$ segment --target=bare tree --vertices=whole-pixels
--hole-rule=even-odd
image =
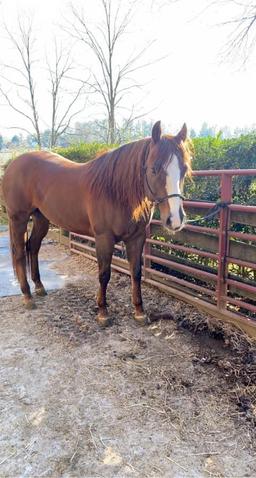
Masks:
[[[20,18],[18,20],[18,32],[15,37],[5,24],[5,29],[12,44],[18,54],[19,62],[18,66],[9,64],[5,65],[6,70],[10,72],[8,78],[2,74],[2,79],[7,80],[9,84],[16,88],[16,94],[17,98],[14,102],[12,98],[10,92],[2,86],[0,86],[0,91],[5,99],[10,108],[20,115],[27,119],[32,126],[38,147],[41,149],[41,138],[39,124],[39,117],[36,96],[36,85],[33,74],[33,70],[35,62],[34,50],[35,40],[32,30],[32,23],[30,20],[27,26],[23,25]],[[11,77],[15,75],[18,81],[14,81]]]
[[[117,62],[116,53],[121,39],[127,31],[127,27],[131,22],[134,9],[136,4],[136,0],[130,1],[129,6],[125,12],[121,8],[121,1],[114,6],[113,0],[100,0],[100,4],[103,12],[103,23],[99,24],[95,28],[91,28],[89,22],[86,18],[84,12],[79,11],[72,6],[73,21],[72,26],[68,30],[71,35],[85,44],[91,51],[96,59],[101,72],[99,76],[92,72],[92,81],[90,85],[93,91],[99,95],[107,112],[108,127],[107,138],[108,142],[115,143],[117,136],[117,118],[116,120],[117,109],[123,105],[124,97],[133,89],[141,86],[133,80],[133,77],[138,70],[150,64],[142,64],[138,62],[149,47],[148,45],[137,53],[131,54],[122,61]]]
[[[213,3],[218,3],[224,5],[230,5],[232,10],[236,9],[235,15],[227,20],[222,22],[223,25],[231,28],[224,50],[224,54],[225,58],[238,54],[242,59],[243,63],[246,63],[254,49],[256,44],[256,3],[252,2],[249,0],[217,0]]]
[[[50,78],[50,82],[51,88],[50,87],[52,109],[51,120],[50,147],[56,146],[59,137],[67,131],[73,118],[84,109],[84,106],[75,108],[80,100],[85,90],[85,86],[86,82],[78,80],[71,77],[73,66],[70,51],[65,55],[61,46],[59,49],[55,40],[55,54],[52,66],[48,61],[48,70]],[[71,91],[64,87],[65,80],[72,81],[78,82],[79,86]]]
[[[39,122],[40,118],[37,100],[37,86],[35,80],[35,73],[34,66],[36,61],[35,56],[35,38],[33,34],[33,29],[32,22],[29,20],[25,26],[19,17],[17,33],[13,34],[6,25],[5,27],[8,37],[18,54],[19,63],[5,65],[6,74],[1,75],[4,84],[0,86],[0,92],[5,99],[8,106],[14,111],[25,118],[32,127],[33,135],[40,150],[42,146],[42,136],[40,129]],[[59,137],[67,131],[73,118],[84,109],[84,102],[80,101],[85,90],[85,81],[72,77],[74,66],[71,57],[71,52],[64,53],[62,47],[58,48],[55,39],[54,44],[54,52],[50,61],[47,61],[47,66],[50,84],[50,95],[48,95],[49,104],[51,104],[51,117],[48,123],[50,126],[50,137],[49,146],[54,147],[57,143]],[[22,129],[31,135],[31,129],[16,127]],[[45,64],[40,66],[45,68]]]
[[[248,0],[205,0],[205,4],[201,9],[196,17],[200,16],[212,9],[214,7],[218,7],[222,20],[217,24],[230,30],[227,34],[227,39],[221,53],[224,60],[236,58],[242,59],[242,63],[245,64],[254,50],[256,45],[256,2]],[[172,4],[183,1],[181,0],[152,0],[152,4],[166,5],[166,1],[170,4]],[[223,18],[228,15],[227,19]],[[229,8],[228,13],[226,7]]]
[[[224,60],[235,59],[241,61],[245,64],[254,50],[256,45],[256,2],[248,0],[206,0],[204,7],[199,14],[201,15],[210,10],[214,7],[219,9],[219,13],[222,17],[222,20],[218,22],[218,26],[225,27],[228,31],[226,41],[221,51],[221,55]]]

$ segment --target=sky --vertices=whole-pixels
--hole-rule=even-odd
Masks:
[[[134,10],[133,19],[117,51],[116,62],[121,65],[123,60],[146,46],[145,53],[138,66],[149,65],[131,74],[132,78],[140,87],[132,89],[126,97],[118,114],[120,118],[127,116],[132,104],[136,115],[145,114],[145,118],[154,121],[161,119],[172,134],[186,122],[189,128],[199,129],[204,121],[219,128],[226,126],[230,128],[250,126],[256,123],[256,97],[255,93],[256,75],[256,51],[244,67],[238,53],[228,60],[222,54],[231,28],[220,24],[235,16],[235,6],[233,2],[202,0],[139,0]],[[17,87],[12,89],[4,78],[10,78],[18,84],[19,79],[14,70],[10,71],[4,65],[19,66],[17,55],[7,36],[3,26],[4,21],[13,34],[17,36],[17,18],[33,18],[33,30],[36,41],[34,47],[36,61],[34,65],[35,82],[42,130],[50,126],[50,111],[48,74],[45,67],[45,56],[51,63],[54,37],[63,45],[64,51],[72,47],[74,62],[73,78],[86,78],[92,68],[96,75],[100,73],[92,55],[83,45],[68,36],[66,29],[70,27],[71,18],[70,3],[63,0],[1,0],[0,5],[2,24],[0,28],[0,83],[9,93],[17,104],[23,92]],[[0,98],[1,113],[0,118],[0,134],[11,135],[15,128],[30,129],[25,120],[7,106],[4,98]],[[103,118],[104,111],[98,98],[90,94],[83,102],[77,120],[84,121]],[[99,0],[73,0],[72,4],[79,9],[82,5],[92,28],[96,28],[102,21]],[[76,83],[73,81],[66,85],[66,96],[63,94],[63,104]],[[126,9],[128,0],[122,0],[122,8]]]

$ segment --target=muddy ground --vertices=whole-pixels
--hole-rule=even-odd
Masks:
[[[69,280],[64,288],[50,292],[46,298],[36,298],[37,307],[36,311],[23,311],[19,296],[0,298],[1,321],[0,420],[0,477],[142,477],[193,478],[210,477],[243,478],[256,476],[256,461],[254,409],[239,401],[243,385],[240,373],[230,373],[231,364],[237,361],[236,352],[230,348],[230,340],[220,335],[221,340],[213,339],[206,333],[196,334],[184,328],[188,318],[194,323],[202,319],[202,315],[192,308],[155,289],[143,286],[143,294],[147,310],[156,314],[165,311],[170,320],[160,320],[146,327],[139,327],[133,320],[128,277],[113,273],[109,290],[110,311],[114,321],[112,328],[101,330],[95,320],[96,313],[95,298],[97,287],[96,263],[77,256],[72,256],[58,245],[46,242],[42,248],[42,257],[52,261],[52,267]]]

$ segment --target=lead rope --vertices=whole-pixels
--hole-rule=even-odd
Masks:
[[[227,202],[218,200],[216,203],[209,211],[206,215],[198,219],[191,220],[187,220],[185,224],[195,224],[200,222],[209,220],[210,218],[214,217],[218,214],[221,209],[228,207],[231,203],[232,202]],[[175,194],[171,194],[161,197],[163,198],[157,198],[153,200],[153,204],[156,206],[160,204],[170,198],[174,198],[177,197],[183,200],[184,202],[185,198],[182,195],[178,193],[173,193]],[[154,197],[154,193],[148,181],[147,172],[147,168],[145,168],[145,177],[147,186],[153,197]],[[199,202],[201,201],[196,201]]]
[[[231,202],[217,201],[215,205],[210,209],[206,215],[198,219],[191,220],[187,220],[186,223],[187,224],[191,224],[209,220],[210,218],[214,217],[218,214],[221,209],[226,208],[231,204]]]

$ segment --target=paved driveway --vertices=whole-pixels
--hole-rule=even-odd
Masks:
[[[0,297],[20,294],[20,291],[18,283],[13,273],[9,242],[8,226],[0,226]],[[40,260],[40,270],[42,275],[44,279],[44,283],[47,290],[58,289],[63,286],[64,282],[64,277],[56,272],[56,270],[52,269],[51,266],[53,261],[48,260]]]

